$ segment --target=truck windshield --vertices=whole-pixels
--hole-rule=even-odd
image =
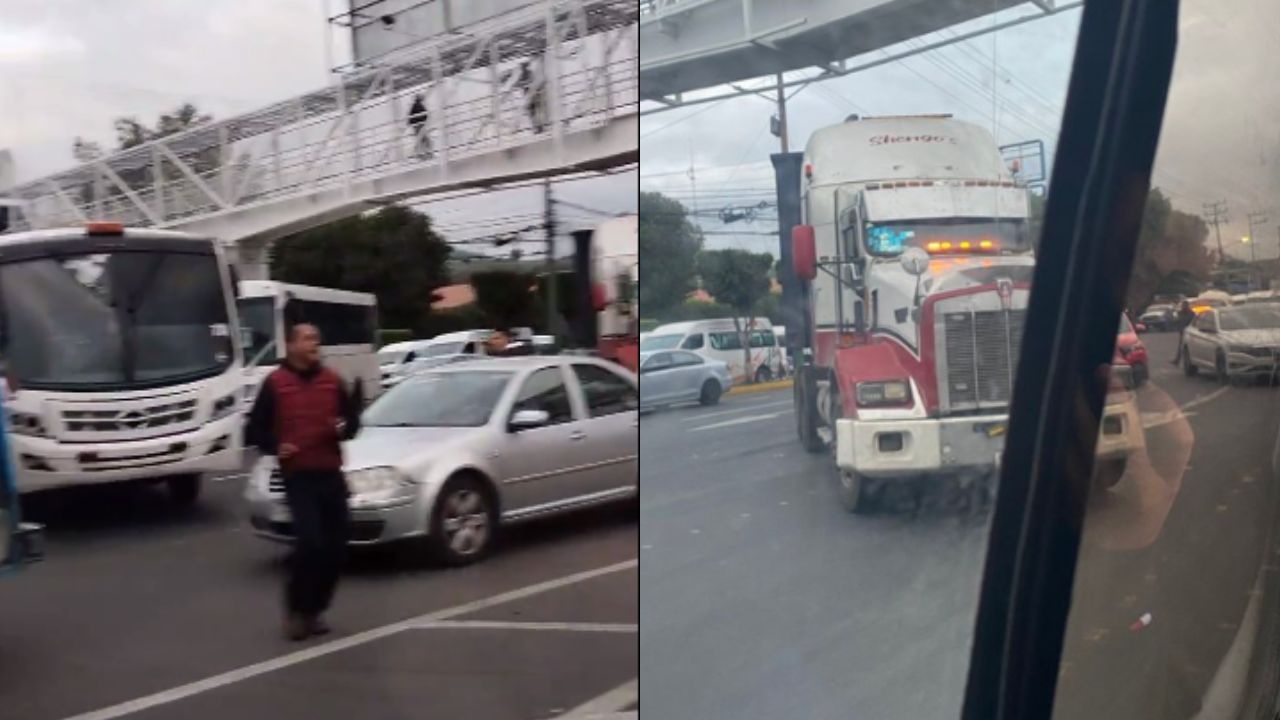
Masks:
[[[243,351],[246,362],[257,357],[276,337],[276,316],[274,299],[270,297],[240,298],[237,303],[243,340]],[[280,353],[278,348],[276,353],[270,353],[259,360],[263,364],[270,364]]]
[[[85,391],[148,387],[191,380],[221,372],[233,361],[224,286],[217,259],[213,254],[129,250],[106,253],[55,256],[0,264],[0,300],[3,306],[3,353],[21,387]]]
[[[918,247],[934,254],[988,254],[1019,253],[1030,249],[1030,241],[1025,219],[987,220],[957,219],[953,220],[908,221],[879,223],[871,222],[866,225],[866,245],[869,253],[878,256],[897,256],[910,247]]]

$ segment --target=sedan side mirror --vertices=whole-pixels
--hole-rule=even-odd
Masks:
[[[509,429],[513,432],[517,432],[546,426],[550,421],[550,416],[547,411],[541,410],[526,409],[515,412],[512,416],[509,422]]]

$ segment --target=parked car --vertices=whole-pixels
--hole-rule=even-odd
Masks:
[[[389,378],[401,374],[405,366],[409,363],[424,355],[429,343],[427,340],[413,340],[393,343],[378,348],[377,356],[382,383],[384,389]]]
[[[638,496],[637,378],[619,367],[594,358],[527,356],[448,365],[411,377],[385,393],[363,413],[361,433],[346,445],[346,471],[352,517],[350,544],[364,546],[420,537],[441,562],[458,566],[479,560],[489,552],[499,525]],[[283,543],[292,541],[291,520],[274,458],[265,456],[253,467],[246,491],[252,527],[257,535]]]
[[[1265,303],[1210,310],[1204,311],[1184,333],[1183,370],[1187,376],[1193,376],[1204,370],[1212,372],[1223,382],[1246,377],[1273,377],[1277,370],[1277,359],[1280,355],[1280,305]]]
[[[645,410],[687,402],[698,402],[704,405],[715,405],[733,383],[727,364],[719,360],[709,359],[691,351],[653,351],[640,354],[640,405]]]
[[[1134,387],[1139,387],[1145,384],[1150,375],[1147,349],[1138,334],[1138,330],[1143,328],[1132,323],[1127,314],[1122,314],[1117,338],[1116,351],[1118,355],[1131,369]]]
[[[772,331],[772,325],[767,318],[756,318],[749,327],[750,361],[749,367],[743,368],[744,357],[742,339],[733,319],[718,319],[671,323],[657,327],[647,336],[641,339],[640,352],[666,350],[688,350],[710,360],[722,361],[727,365],[734,382],[741,383],[753,379],[758,383],[785,376],[787,371],[784,347]],[[748,327],[747,319],[739,319],[739,326]]]
[[[1137,319],[1153,331],[1167,332],[1175,329],[1177,308],[1170,305],[1150,305]]]

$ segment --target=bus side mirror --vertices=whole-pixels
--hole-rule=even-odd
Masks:
[[[815,232],[812,225],[797,225],[792,228],[791,246],[792,256],[792,268],[797,277],[806,281],[811,281],[816,277],[817,269],[817,262]]]

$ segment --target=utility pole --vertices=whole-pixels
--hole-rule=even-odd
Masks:
[[[1262,225],[1266,223],[1268,219],[1265,213],[1257,212],[1247,214],[1247,218],[1249,229],[1249,243],[1251,251],[1251,262],[1256,264],[1256,249],[1257,239],[1254,228],[1255,224]]]
[[[781,152],[785,153],[789,151],[787,122],[785,89],[783,83],[783,75],[779,72],[776,76],[776,86],[778,114],[777,116],[778,120],[777,134],[781,142]]]
[[[547,279],[546,285],[547,317],[547,332],[555,337],[558,333],[558,325],[556,321],[558,315],[557,294],[558,277],[556,272],[555,257],[555,243],[556,223],[554,202],[550,178],[545,178],[544,183],[544,229],[546,236],[546,258],[545,263]]]
[[[1211,203],[1207,203],[1203,204],[1206,221],[1214,226],[1217,242],[1219,257],[1219,264],[1223,263],[1225,259],[1225,253],[1222,242],[1220,231],[1220,224],[1224,222],[1228,222],[1227,209],[1227,204],[1225,200],[1221,200]]]

